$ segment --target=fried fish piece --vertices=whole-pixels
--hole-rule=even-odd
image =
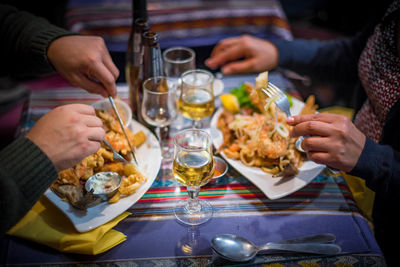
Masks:
[[[92,192],[88,192],[81,187],[80,186],[70,185],[60,185],[58,186],[53,186],[51,187],[52,191],[56,194],[61,198],[67,199],[70,204],[74,207],[78,209],[86,211],[88,207],[94,206],[100,203],[101,201],[100,197],[94,196]]]

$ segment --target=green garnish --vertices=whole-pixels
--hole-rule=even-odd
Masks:
[[[294,106],[293,105],[292,96],[286,92],[285,93],[286,97],[287,96],[289,103],[290,107]]]
[[[256,110],[258,109],[251,103],[250,99],[246,90],[245,84],[240,84],[242,85],[238,88],[235,88],[231,90],[231,94],[235,95],[239,102],[240,107],[242,107],[246,106]]]
[[[245,84],[240,84],[242,85],[238,88],[235,88],[231,90],[231,94],[235,95],[239,102],[240,107],[242,107],[246,106],[251,108],[255,110],[258,110],[258,108],[254,106],[251,102],[247,92]],[[293,105],[292,96],[289,94],[285,92],[286,95],[289,101],[290,107],[294,106]]]

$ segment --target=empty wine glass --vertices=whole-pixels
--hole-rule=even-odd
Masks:
[[[178,104],[179,109],[183,116],[192,120],[192,124],[193,128],[201,128],[200,120],[213,114],[215,108],[214,103],[214,96],[213,89],[214,77],[212,73],[206,70],[199,69],[195,69],[184,72],[181,77],[182,82],[181,86],[181,90],[179,99]]]
[[[181,184],[187,187],[189,198],[178,202],[174,210],[175,215],[180,222],[189,225],[198,225],[207,221],[212,217],[213,211],[211,204],[207,201],[198,198],[200,187],[206,184],[213,177],[214,171],[214,163],[212,151],[212,144],[211,137],[207,132],[197,129],[188,129],[177,133],[174,137],[174,151],[173,174],[176,180]]]
[[[169,125],[172,123],[176,116],[176,86],[172,80],[163,76],[157,76],[147,79],[143,84],[143,93],[142,110],[141,110],[144,120],[149,124],[156,127],[156,133],[161,145],[162,155],[163,159],[168,160],[173,158],[173,150],[169,145]]]
[[[180,76],[186,71],[191,70],[196,68],[196,56],[195,51],[187,47],[177,46],[166,49],[163,53],[163,58],[164,74],[168,77],[174,80],[177,84],[177,98],[180,94],[181,81]],[[172,122],[172,127],[178,130],[190,127],[190,123],[184,120],[184,118],[180,112],[178,112],[177,117],[173,123]]]

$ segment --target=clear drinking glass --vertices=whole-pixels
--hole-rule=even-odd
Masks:
[[[177,84],[177,97],[179,97],[180,93],[181,82],[180,78],[182,74],[186,71],[191,70],[196,68],[196,56],[195,51],[187,47],[177,46],[166,49],[163,53],[163,58],[164,74],[168,77],[174,80]],[[178,112],[176,119],[171,126],[178,130],[190,127],[190,123],[186,123],[181,113]]]
[[[161,147],[163,159],[168,160],[173,158],[173,149],[169,145],[168,136],[169,138],[169,125],[172,123],[176,116],[176,84],[170,79],[163,76],[157,76],[147,79],[143,84],[143,93],[142,110],[141,110],[144,120],[149,124],[156,127],[156,133],[159,139]]]
[[[215,108],[214,101],[213,85],[214,81],[214,77],[212,73],[206,70],[197,69],[184,72],[181,76],[181,90],[179,99],[178,104],[179,109],[183,116],[192,120],[192,128],[201,128],[200,120],[204,118],[213,114]]]
[[[212,217],[213,211],[211,204],[207,201],[198,198],[200,187],[206,184],[213,177],[214,171],[214,163],[212,151],[212,143],[210,135],[206,132],[198,129],[188,129],[177,133],[174,137],[174,151],[173,174],[176,180],[181,184],[187,187],[189,198],[178,202],[174,210],[175,215],[180,222],[189,225],[198,225],[207,221]]]
[[[164,71],[165,75],[169,77],[178,79],[182,73],[188,70],[194,69],[196,68],[195,57],[195,52],[191,49],[187,47],[183,47],[179,46],[180,47],[173,47],[166,49],[163,53],[163,57]]]

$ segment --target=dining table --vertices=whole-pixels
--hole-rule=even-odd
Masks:
[[[68,266],[86,264],[94,266],[252,266],[274,264],[281,266],[306,266],[385,266],[384,257],[375,239],[370,223],[362,214],[345,180],[340,173],[325,168],[313,179],[298,190],[280,198],[270,200],[249,178],[231,166],[223,177],[213,179],[207,184],[201,187],[199,198],[208,200],[213,208],[213,217],[206,223],[195,226],[187,226],[178,222],[173,211],[176,202],[187,197],[186,187],[180,185],[173,177],[171,163],[162,161],[156,178],[145,194],[127,210],[130,214],[113,228],[127,236],[126,240],[106,251],[97,255],[90,255],[63,252],[35,242],[8,235],[0,240],[0,265],[9,266]],[[336,236],[334,243],[341,247],[341,253],[333,255],[324,255],[282,252],[260,252],[253,260],[246,262],[232,262],[218,256],[211,248],[211,239],[218,234],[233,234],[243,236],[257,245],[319,233],[330,233]],[[26,101],[22,110],[18,134],[23,135],[34,125],[35,121],[56,106],[73,103],[90,104],[103,98],[62,82],[57,76],[44,78],[26,84],[30,89],[30,94]],[[254,82],[255,75],[219,76],[224,85],[222,93],[227,93],[245,81]],[[281,74],[270,72],[270,79],[277,86],[295,94],[295,90]],[[122,83],[117,85],[119,98],[129,103],[129,87]],[[66,225],[72,223],[66,216],[63,221]],[[222,105],[216,96],[216,107]],[[203,127],[207,127],[206,120]]]

